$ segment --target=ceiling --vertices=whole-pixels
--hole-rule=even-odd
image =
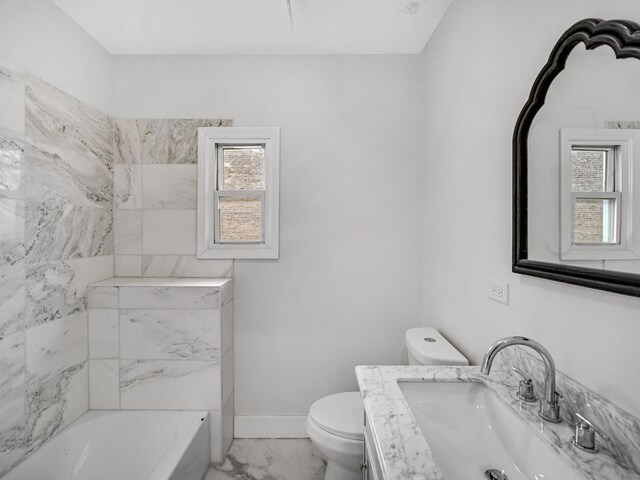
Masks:
[[[291,7],[291,21],[286,0],[53,0],[61,9],[107,50],[113,54],[392,54],[413,54],[421,52],[449,6],[451,0],[289,0]]]

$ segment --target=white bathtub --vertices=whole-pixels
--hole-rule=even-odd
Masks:
[[[2,480],[201,480],[205,475],[209,465],[209,418],[207,412],[155,411],[92,411],[85,414],[7,474]]]

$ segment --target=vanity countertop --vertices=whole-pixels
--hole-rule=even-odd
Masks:
[[[481,374],[478,367],[402,366],[357,366],[356,375],[363,398],[368,424],[374,438],[376,452],[381,464],[383,480],[446,480],[435,462],[431,451],[398,385],[398,381],[471,382],[481,382],[523,417],[531,425],[532,433],[542,436],[565,462],[588,480],[640,480],[640,475],[623,467],[604,450],[596,454],[581,452],[569,444],[568,440],[573,434],[573,428],[566,422],[555,424],[544,422],[537,416],[537,406],[523,405],[512,393],[517,391],[518,381],[511,376],[498,370],[487,376]]]

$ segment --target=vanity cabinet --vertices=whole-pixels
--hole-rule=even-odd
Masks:
[[[365,424],[364,446],[363,451],[362,474],[363,480],[383,480],[381,469],[380,462],[375,449],[375,445],[372,432],[365,416],[364,420]]]

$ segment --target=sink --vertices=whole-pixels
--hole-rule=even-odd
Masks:
[[[510,480],[584,480],[556,452],[547,440],[509,406],[480,382],[399,382],[399,386],[433,454],[435,460],[447,480],[468,480],[504,477],[485,477],[485,472],[491,469],[505,475]],[[538,403],[522,405],[536,413]]]

